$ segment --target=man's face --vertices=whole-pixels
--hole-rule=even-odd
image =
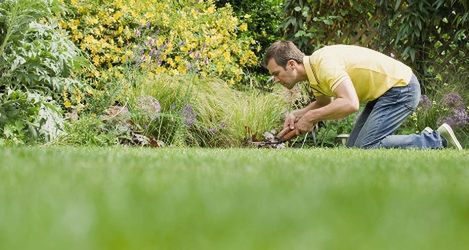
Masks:
[[[273,58],[271,59],[270,59],[267,65],[267,69],[268,69],[270,74],[274,77],[275,82],[278,82],[288,89],[290,89],[294,87],[294,86],[297,82],[297,76],[296,65],[297,63],[293,60],[288,61],[287,65],[285,69],[277,64]]]

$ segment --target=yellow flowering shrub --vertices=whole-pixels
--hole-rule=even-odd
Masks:
[[[98,78],[107,73],[109,68],[118,68],[126,64],[136,65],[156,73],[182,74],[191,73],[199,73],[203,75],[219,76],[231,82],[242,79],[242,67],[256,65],[259,60],[251,49],[254,45],[254,40],[244,33],[247,29],[247,25],[236,18],[233,14],[231,7],[216,8],[213,1],[182,0],[176,2],[172,0],[68,0],[71,11],[60,24],[64,29],[68,30],[70,37],[88,56],[98,71],[93,72],[93,77]],[[115,69],[111,72],[120,72]]]

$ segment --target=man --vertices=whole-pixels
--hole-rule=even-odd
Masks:
[[[366,102],[365,108],[359,116],[347,142],[347,147],[370,148],[437,148],[452,147],[461,150],[462,148],[453,131],[449,125],[444,124],[434,131],[427,127],[421,134],[405,135],[392,135],[409,115],[414,112],[419,102],[421,93],[419,82],[408,66],[394,59],[376,51],[358,46],[344,45],[327,46],[316,51],[310,56],[306,56],[291,41],[277,41],[267,49],[264,61],[264,65],[278,82],[290,90],[297,82],[308,81],[311,85],[316,100],[305,107],[294,111],[286,115],[283,129],[278,135],[279,139],[286,140],[311,130],[314,125],[320,121],[335,119],[340,119],[358,111],[360,102]]]

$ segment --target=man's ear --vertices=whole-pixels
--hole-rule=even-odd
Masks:
[[[288,60],[287,64],[287,68],[292,69],[296,68],[297,62],[295,60],[289,59],[291,60]]]

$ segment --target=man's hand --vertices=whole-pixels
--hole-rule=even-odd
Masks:
[[[295,128],[295,124],[300,118],[300,116],[295,115],[295,112],[291,112],[287,114],[286,114],[284,123],[283,128],[277,135],[277,138],[283,141],[287,140],[295,136],[294,134]],[[289,134],[288,139],[284,139],[282,138],[286,135]]]
[[[294,113],[288,113],[285,118],[284,124],[283,127],[284,131],[287,127],[288,128],[291,130],[293,130],[295,125],[295,122],[298,121],[299,117],[295,116]]]
[[[301,134],[311,131],[316,123],[317,122],[311,121],[309,120],[307,115],[305,115],[295,123],[295,129],[299,131],[300,135]]]
[[[281,141],[286,141],[291,139],[301,134],[303,134],[312,130],[312,129],[316,123],[312,122],[307,119],[307,116],[304,116],[298,120],[294,125],[293,130],[291,127],[287,127],[282,130],[277,136]]]

